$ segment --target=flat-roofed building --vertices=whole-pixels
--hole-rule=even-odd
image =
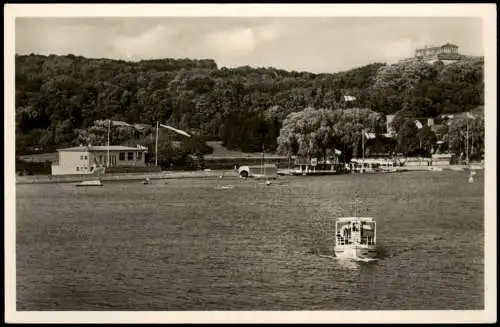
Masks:
[[[82,146],[59,149],[57,150],[59,158],[58,164],[52,164],[52,175],[92,174],[93,170],[97,167],[146,167],[145,159],[146,147],[139,145],[137,147],[119,146],[90,146]],[[109,151],[109,165],[108,162],[108,149]]]

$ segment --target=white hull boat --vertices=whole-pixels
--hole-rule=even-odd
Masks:
[[[75,185],[78,187],[84,187],[99,186],[103,186],[101,180],[91,180],[87,181],[83,181]]]
[[[375,259],[377,256],[377,249],[373,246],[359,246],[353,245],[355,246],[347,246],[343,249],[342,246],[337,247],[335,251],[336,258],[349,259],[355,259],[353,260],[362,259],[360,260],[367,259]]]
[[[374,259],[377,257],[376,240],[376,221],[371,217],[339,217],[335,224],[335,246],[334,248],[335,256],[339,258],[359,260],[368,259]]]

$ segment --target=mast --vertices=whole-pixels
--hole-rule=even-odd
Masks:
[[[157,121],[156,130],[156,134],[155,151],[155,166],[158,166],[158,143],[159,127],[159,121]]]
[[[469,114],[467,111],[466,116],[466,162],[468,166],[469,164],[469,140],[468,142],[469,134],[469,126],[468,122],[469,118],[468,116]]]
[[[263,173],[264,177],[265,175],[264,158],[265,147],[264,143],[262,146],[262,150],[261,165],[261,174]]]
[[[111,119],[109,119],[108,122],[108,127],[107,144],[107,158],[106,167],[109,167],[110,161],[110,135]]]
[[[365,141],[364,142],[365,135],[365,131],[363,128],[362,133],[362,165],[361,172],[364,172],[364,164],[365,148],[365,143],[364,145]]]

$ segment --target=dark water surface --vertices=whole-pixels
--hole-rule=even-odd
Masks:
[[[467,184],[468,172],[407,172],[402,174],[281,178],[268,187],[261,181],[184,179],[155,181],[150,185],[134,182],[109,182],[99,188],[78,188],[71,184],[17,185],[17,247],[17,310],[352,310],[437,310],[452,309],[467,310],[484,308],[484,215],[483,211],[484,191],[483,172],[478,173],[475,184]],[[341,215],[353,215],[352,199],[356,192],[364,202],[362,214],[374,216],[377,221],[377,238],[382,258],[372,263],[345,262],[320,256],[332,254],[331,219]],[[217,184],[235,186],[229,190],[216,190]]]

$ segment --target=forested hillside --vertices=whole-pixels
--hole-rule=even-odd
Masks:
[[[35,151],[49,152],[58,147],[81,143],[96,120],[111,119],[125,121],[131,124],[148,124],[152,126],[159,120],[188,131],[202,139],[222,140],[226,147],[248,152],[260,151],[263,143],[268,150],[276,149],[282,123],[289,114],[310,107],[328,109],[360,107],[384,114],[398,113],[398,117],[434,117],[442,113],[453,113],[471,110],[484,103],[483,61],[479,59],[467,60],[444,66],[441,62],[433,64],[409,63],[390,65],[376,63],[344,72],[326,74],[316,74],[268,68],[241,67],[237,68],[218,68],[214,60],[168,59],[148,60],[133,62],[105,59],[91,59],[70,55],[64,56],[16,55],[16,149],[18,153],[27,153]],[[114,143],[131,138],[139,139],[147,137],[150,128],[123,136],[113,135]],[[345,102],[343,95],[356,96],[356,101]],[[402,125],[405,119],[396,119],[396,123]]]

